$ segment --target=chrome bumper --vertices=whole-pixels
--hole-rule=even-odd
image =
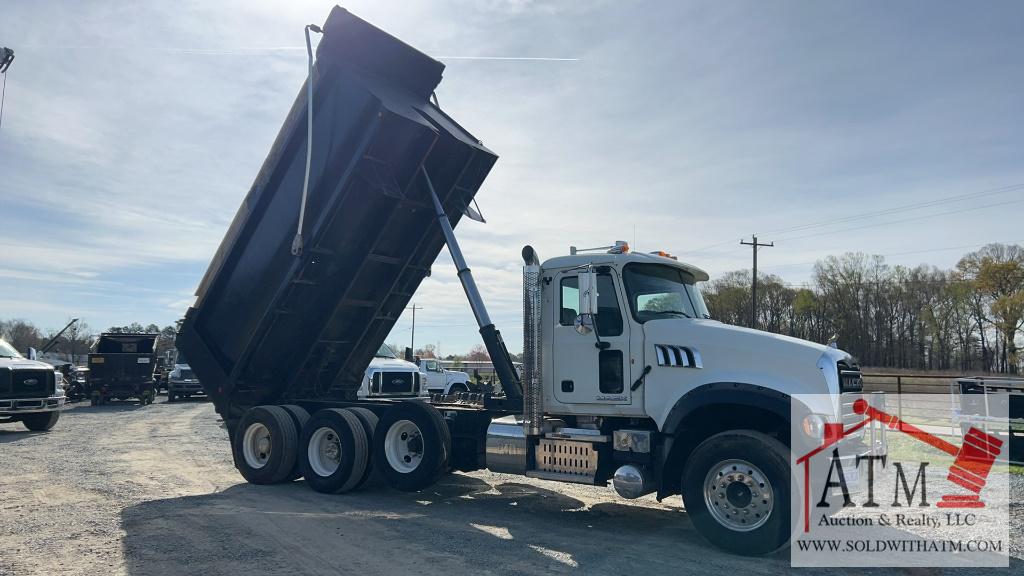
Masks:
[[[38,412],[49,412],[63,409],[66,402],[66,396],[60,396],[53,396],[46,398],[22,399],[6,399],[0,400],[0,416]]]

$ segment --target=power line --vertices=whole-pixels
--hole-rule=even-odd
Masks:
[[[1024,189],[1023,183],[969,193],[951,196],[929,201],[908,204],[881,210],[867,212],[779,229],[771,230],[766,233],[778,234],[822,227],[879,216],[915,210],[968,200],[989,195],[1000,194]]]
[[[1024,202],[1024,198],[1017,199],[980,206],[971,207],[907,218],[857,226],[835,230],[792,237],[783,237],[782,240],[794,240],[810,238],[851,231],[875,227],[920,220],[940,216],[978,210],[1012,204]]]
[[[833,218],[827,220],[776,229],[766,232],[772,234],[780,234],[808,230],[871,218],[937,206],[950,203],[963,201],[985,196],[1024,190],[1024,182],[1001,187],[946,197],[934,200],[903,205],[895,207]],[[921,219],[950,214],[965,211],[976,210],[1024,201],[1024,199],[1018,199],[976,207],[972,207],[921,216],[912,218],[873,224],[857,227],[851,227],[840,230],[804,235],[781,239],[790,240],[808,238],[817,236]],[[719,247],[732,244],[733,240],[726,240],[691,250],[681,250],[680,252],[691,254],[703,252]]]

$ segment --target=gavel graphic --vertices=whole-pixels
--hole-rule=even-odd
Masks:
[[[965,488],[974,494],[966,495],[944,495],[936,506],[942,508],[983,508],[984,504],[979,495],[985,485],[995,459],[1001,451],[1003,441],[974,427],[970,428],[964,437],[962,445],[958,448],[952,444],[936,436],[903,421],[897,417],[872,407],[863,399],[857,399],[852,407],[856,413],[865,415],[870,419],[880,422],[892,429],[901,431],[955,458],[947,476],[948,480]]]

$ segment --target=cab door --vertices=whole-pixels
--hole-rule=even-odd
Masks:
[[[552,327],[553,390],[556,401],[565,404],[584,404],[627,405],[632,403],[632,393],[630,389],[630,327],[621,305],[625,300],[621,292],[621,282],[610,267],[599,267],[597,276],[598,306],[595,330],[587,334],[579,334],[573,326],[579,310],[578,270],[563,271],[553,278],[554,292],[552,302],[555,312],[549,316]],[[598,336],[602,345],[598,348]]]

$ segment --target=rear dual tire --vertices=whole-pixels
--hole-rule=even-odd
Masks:
[[[348,492],[359,486],[365,479],[368,466],[368,438],[361,419],[351,411],[343,409],[324,409],[315,413],[305,425],[298,445],[302,473],[310,487],[319,492],[332,494]]]
[[[296,456],[298,441],[298,433],[292,417],[282,406],[257,406],[245,412],[240,420],[232,442],[236,467],[247,481],[254,484],[272,484],[281,482],[289,478],[295,469]]]
[[[384,413],[377,424],[373,440],[373,461],[388,485],[401,491],[412,492],[422,490],[433,484],[449,470],[449,456],[452,450],[450,434],[442,416],[435,408],[421,402],[401,402]]]
[[[236,467],[249,482],[256,484],[272,484],[304,476],[311,488],[321,493],[342,493],[358,489],[375,476],[380,476],[390,487],[412,493],[429,487],[450,470],[451,437],[444,419],[436,409],[421,402],[401,402],[388,409],[380,418],[367,408],[323,409],[310,416],[299,406],[258,406],[247,411],[236,426],[232,441]]]

